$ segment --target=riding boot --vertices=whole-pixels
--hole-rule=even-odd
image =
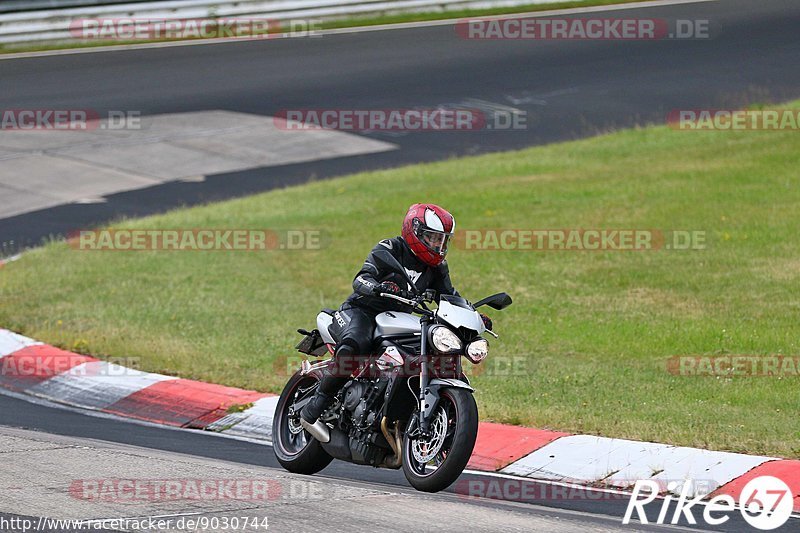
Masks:
[[[308,422],[313,424],[319,417],[333,402],[335,396],[339,389],[347,382],[348,378],[339,376],[325,375],[321,380],[318,388],[315,394],[309,402],[303,408],[300,414],[302,418]]]
[[[332,403],[336,394],[343,385],[348,381],[349,377],[347,376],[338,375],[340,371],[334,370],[332,374],[330,369],[325,369],[324,374],[320,381],[318,388],[314,396],[303,408],[300,414],[303,419],[309,423],[313,424],[319,417]],[[334,359],[352,355],[355,351],[349,344],[340,344],[337,348]],[[340,366],[334,363],[334,369]]]

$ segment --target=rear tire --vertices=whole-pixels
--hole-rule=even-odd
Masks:
[[[415,489],[425,492],[438,492],[448,487],[460,476],[470,459],[476,440],[478,428],[478,413],[477,406],[471,391],[457,388],[440,389],[440,399],[434,419],[441,415],[441,410],[446,410],[447,426],[443,443],[438,453],[431,462],[440,460],[438,465],[422,464],[415,459],[412,449],[414,442],[408,435],[408,430],[404,436],[402,468],[406,478]],[[430,428],[434,428],[434,420]]]
[[[289,417],[288,408],[295,401],[295,397],[299,390],[311,387],[315,381],[319,381],[319,377],[313,373],[301,376],[299,370],[289,380],[280,396],[273,420],[272,434],[273,444],[273,450],[278,461],[284,468],[290,472],[309,475],[314,474],[324,469],[333,459],[322,447],[320,443],[299,426],[299,412]]]

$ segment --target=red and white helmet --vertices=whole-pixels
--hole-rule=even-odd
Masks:
[[[453,234],[455,226],[455,219],[448,211],[434,204],[414,204],[409,209],[405,217],[402,228],[402,236],[414,254],[422,261],[432,267],[441,264],[446,255],[449,241]]]

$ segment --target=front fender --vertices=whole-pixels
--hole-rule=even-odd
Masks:
[[[474,388],[470,386],[468,382],[459,379],[453,378],[433,378],[429,383],[429,388],[436,385],[440,388],[450,387],[453,388],[464,388],[474,392]]]
[[[468,390],[474,393],[474,388],[464,381],[453,378],[434,378],[429,383],[424,396],[424,407],[421,412],[422,426],[427,429],[430,420],[439,402],[440,397],[439,390],[445,388],[459,388]]]

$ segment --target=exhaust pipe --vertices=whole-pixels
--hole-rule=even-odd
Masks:
[[[387,417],[384,416],[381,421],[380,425],[382,433],[395,454],[391,457],[384,459],[383,466],[395,469],[399,468],[402,464],[402,458],[401,454],[402,446],[402,441],[399,436],[398,427],[399,421],[395,421],[393,432],[395,432],[393,436],[389,433],[387,423]]]
[[[300,417],[300,423],[303,428],[317,440],[322,443],[328,443],[330,440],[330,429],[326,424],[319,419],[312,424]]]

